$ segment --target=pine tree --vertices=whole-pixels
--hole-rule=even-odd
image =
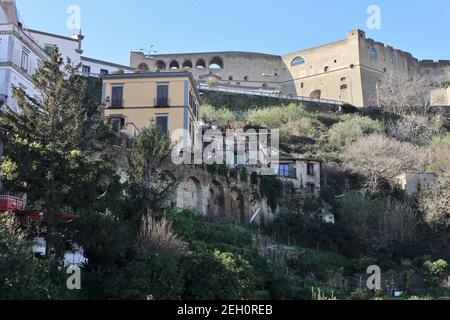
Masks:
[[[141,222],[141,232],[147,229],[147,225],[148,220],[156,211],[164,206],[172,193],[174,188],[177,184],[177,180],[171,168],[171,144],[168,138],[158,130],[153,123],[147,128],[142,129],[136,138],[132,148],[129,153],[128,161],[129,165],[128,173],[129,179],[129,193],[137,207],[140,216],[138,217]]]
[[[102,108],[99,100],[96,106],[85,102],[88,101],[86,80],[78,74],[79,65],[73,65],[69,59],[64,63],[57,49],[46,62],[45,61],[32,77],[32,82],[36,90],[40,91],[40,97],[30,96],[21,88],[13,87],[13,96],[21,110],[18,114],[7,108],[0,112],[0,126],[4,129],[5,153],[1,163],[4,184],[9,190],[27,193],[29,199],[42,202],[45,223],[47,227],[47,256],[49,257],[57,242],[56,215],[66,208],[93,207],[98,196],[107,189],[114,175],[108,161],[99,161],[93,160],[89,142],[106,132],[101,115]]]

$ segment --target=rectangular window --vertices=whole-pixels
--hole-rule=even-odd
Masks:
[[[108,73],[108,70],[104,69],[101,69],[100,72],[101,75],[108,75],[109,71]]]
[[[306,186],[306,193],[309,194],[314,194],[315,192],[315,184],[309,183]]]
[[[112,90],[110,106],[112,108],[123,108],[124,104],[123,97],[123,86],[115,86],[111,88],[113,89]]]
[[[307,173],[309,176],[313,176],[315,175],[314,168],[314,164],[310,163],[308,163],[307,166]]]
[[[168,136],[169,132],[168,131],[168,116],[166,115],[157,115],[156,118],[156,126],[159,131],[163,134],[167,136]]]
[[[82,66],[82,75],[85,76],[90,76],[91,70],[90,66]]]
[[[289,164],[280,164],[279,167],[279,174],[277,174],[281,177],[289,177],[289,166],[290,168]]]
[[[157,91],[156,106],[161,107],[168,107],[169,105],[169,85],[167,84],[163,84],[165,85],[157,85]]]
[[[290,164],[289,167],[289,178],[293,179],[297,179],[297,169],[295,164]]]
[[[26,71],[28,71],[29,55],[26,51],[22,51],[21,66],[22,69]]]

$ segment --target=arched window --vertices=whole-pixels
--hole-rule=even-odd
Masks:
[[[303,57],[299,56],[295,58],[294,58],[291,63],[292,68],[293,67],[301,65],[305,63],[305,59]]]
[[[224,68],[224,64],[222,58],[218,57],[214,57],[210,62],[209,65],[209,69],[222,69]]]
[[[310,95],[310,98],[315,99],[320,99],[321,97],[321,90],[317,90],[313,91]]]
[[[149,71],[149,66],[145,63],[141,63],[140,65],[139,63],[138,70],[141,71]]]
[[[378,55],[376,48],[372,47],[371,47],[369,51],[369,54],[371,58],[376,59]]]
[[[165,70],[166,69],[166,65],[164,61],[160,60],[156,62],[156,65],[157,69],[161,70]]]
[[[199,69],[205,69],[206,67],[206,65],[205,60],[201,59],[199,59],[196,64],[196,68]]]
[[[187,69],[191,69],[193,66],[192,62],[190,60],[186,60],[183,64],[183,68]]]
[[[179,69],[179,63],[175,60],[174,60],[170,63],[169,68],[170,69]]]

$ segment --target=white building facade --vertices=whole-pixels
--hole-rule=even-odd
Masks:
[[[46,60],[57,46],[64,60],[68,58],[75,64],[81,64],[80,73],[86,76],[95,76],[119,72],[132,72],[132,68],[116,64],[83,56],[82,43],[84,37],[81,33],[70,37],[24,28],[18,18],[16,5],[14,0],[0,0],[0,105],[7,104],[13,111],[20,112],[16,103],[12,97],[12,90],[13,86],[22,88],[28,95],[39,97],[39,92],[34,89],[31,81],[31,77],[42,62]]]

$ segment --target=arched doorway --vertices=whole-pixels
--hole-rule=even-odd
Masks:
[[[222,69],[224,68],[224,64],[222,58],[218,57],[214,57],[210,62],[208,66],[209,69]]]
[[[196,63],[196,69],[205,69],[206,67],[206,63],[204,59],[199,59]]]
[[[179,63],[175,60],[174,60],[170,63],[169,68],[169,69],[174,70],[176,70],[180,68],[179,65]]]
[[[149,71],[149,66],[145,63],[141,63],[140,65],[139,63],[138,70],[141,71]]]
[[[188,69],[192,69],[193,65],[191,61],[190,60],[186,60],[185,62],[184,60],[183,67],[183,68]]]
[[[201,214],[204,214],[203,206],[202,189],[200,181],[195,177],[190,177],[181,183],[178,188],[177,197],[177,207],[181,209],[191,210],[195,210]]]
[[[164,61],[160,60],[159,59],[156,63],[156,68],[159,70],[165,70],[166,68],[166,63]]]
[[[314,91],[310,94],[310,98],[315,99],[321,99],[321,90],[316,90]]]
[[[215,180],[214,179],[211,183],[209,192],[208,201],[208,216],[215,218],[219,217],[224,214],[225,208],[225,200],[224,189],[221,183]]]

